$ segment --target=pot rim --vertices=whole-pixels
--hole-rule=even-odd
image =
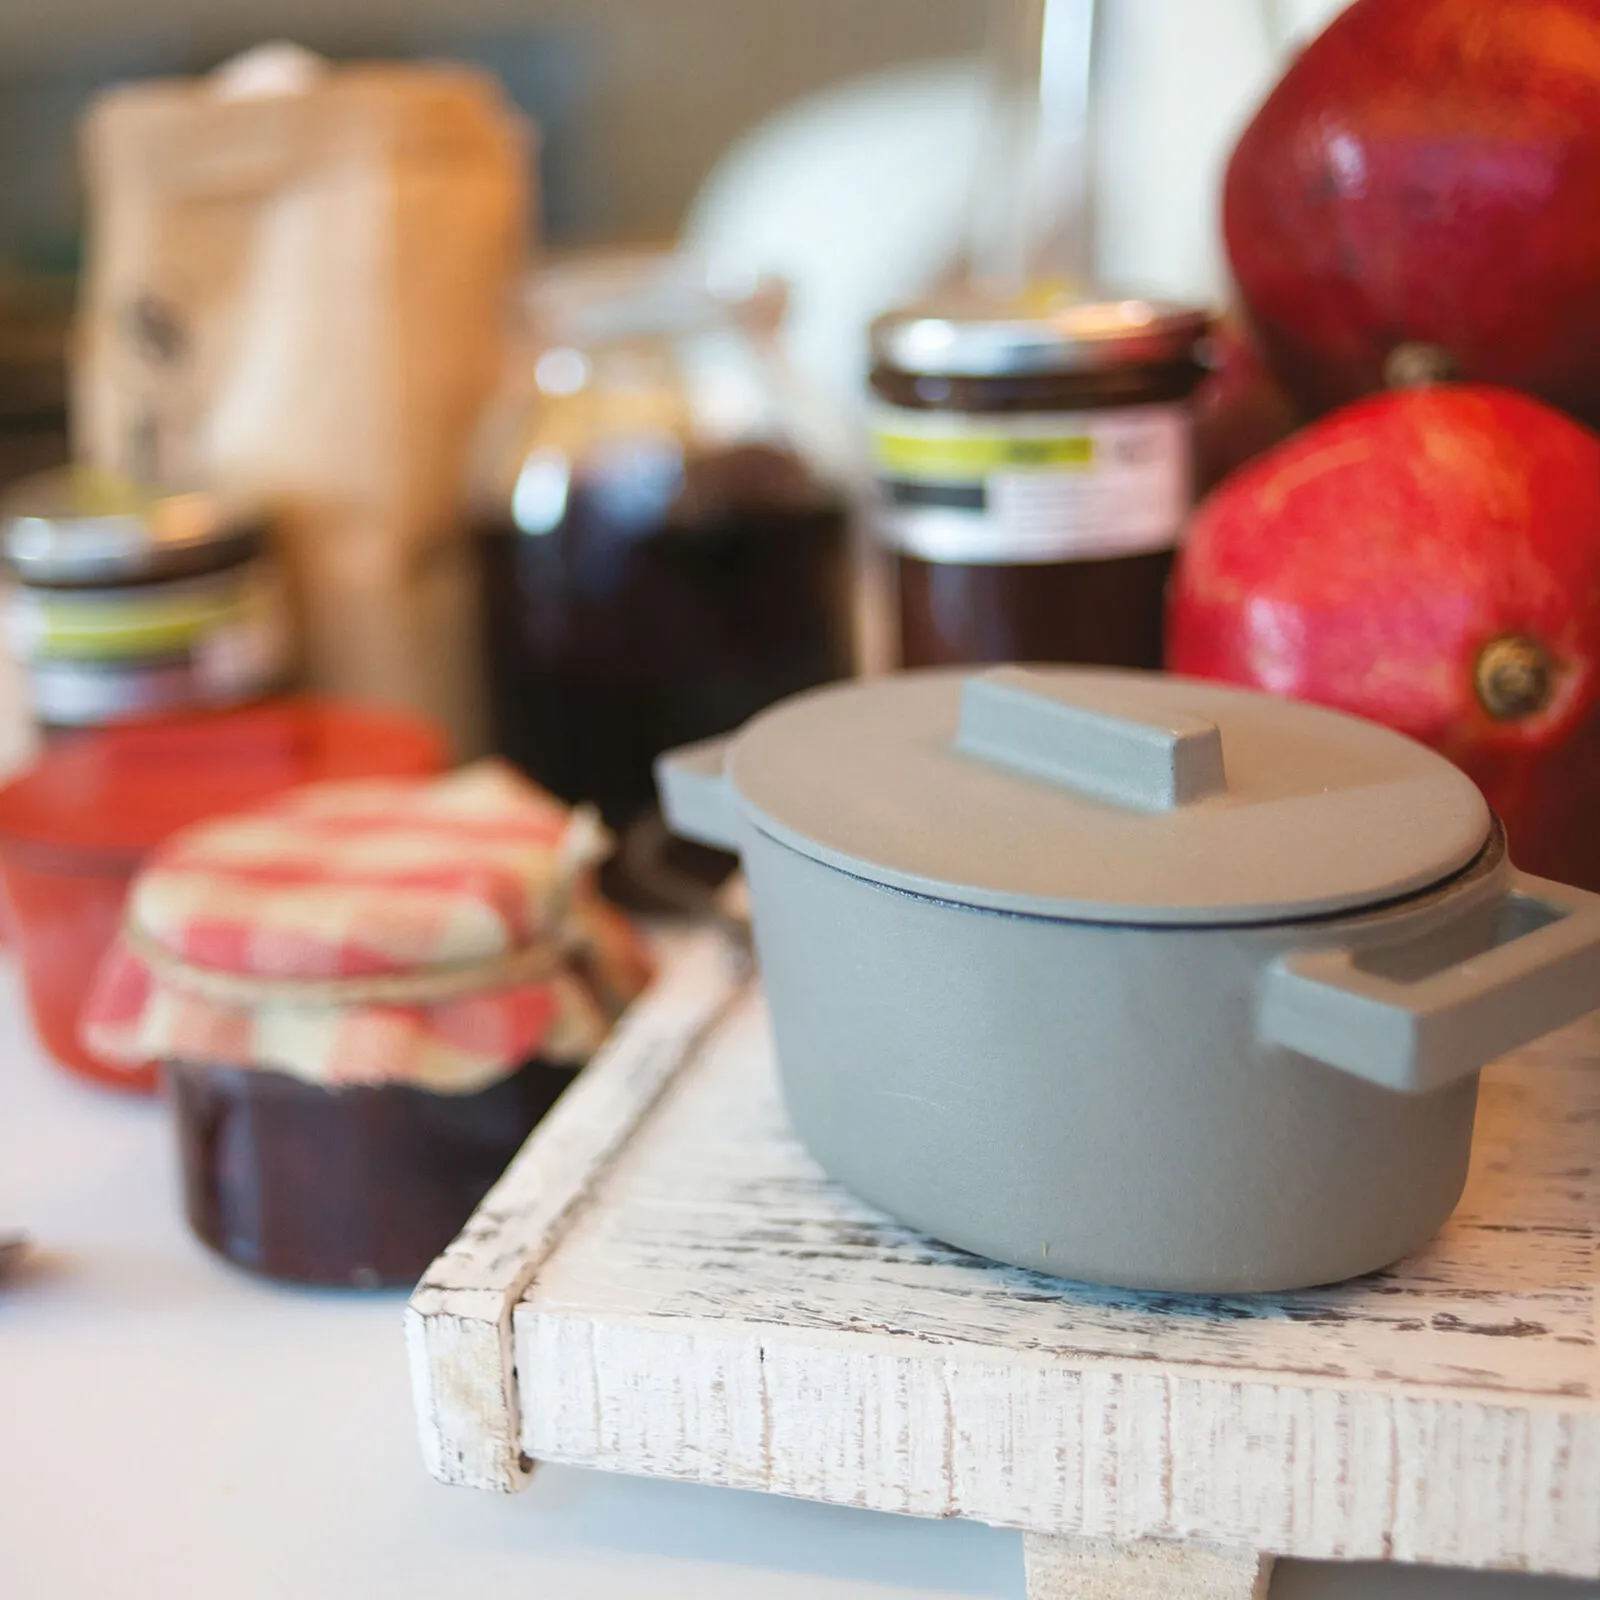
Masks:
[[[827,870],[894,895],[937,907],[1012,920],[1098,929],[1164,933],[1191,933],[1270,929],[1352,927],[1400,912],[1424,911],[1434,904],[1464,893],[1481,884],[1487,887],[1492,876],[1509,862],[1507,835],[1500,817],[1491,810],[1489,835],[1478,854],[1458,869],[1431,884],[1395,896],[1307,915],[1249,918],[1232,921],[1203,920],[1173,921],[1079,917],[996,907],[907,888],[822,858],[764,827],[758,817],[750,817],[751,828],[768,841]]]
[[[669,778],[689,760],[701,780],[719,783],[725,834],[753,826],[843,871],[939,899],[1075,921],[1183,926],[1297,921],[1407,897],[1448,879],[1478,857],[1489,836],[1490,810],[1477,784],[1439,753],[1391,729],[1333,710],[1203,680],[1117,670],[1050,666],[931,669],[827,686],[779,702],[724,739],[666,755],[657,769]],[[671,815],[694,819],[673,801],[670,781],[663,791]]]

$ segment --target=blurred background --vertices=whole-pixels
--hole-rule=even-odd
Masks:
[[[0,197],[0,252],[14,269],[69,269],[76,244],[72,139],[73,122],[96,87],[124,78],[195,73],[268,35],[289,38],[330,57],[450,58],[493,67],[513,100],[543,129],[544,232],[553,244],[667,237],[714,160],[736,136],[778,106],[828,84],[886,66],[971,52],[981,40],[985,14],[979,0],[812,0],[805,6],[750,5],[739,0],[548,0],[465,0],[447,7],[410,0],[352,0],[336,8],[310,3],[261,4],[259,0],[157,0],[133,9],[111,0],[10,0],[0,11],[0,154],[9,178]]]
[[[81,256],[74,129],[86,104],[101,87],[130,79],[195,74],[265,37],[284,36],[332,58],[454,59],[490,68],[540,131],[538,229],[549,247],[671,238],[702,180],[731,143],[775,109],[825,86],[882,68],[972,53],[983,38],[984,9],[979,0],[814,0],[803,6],[750,5],[743,0],[523,0],[466,0],[446,8],[413,0],[353,0],[336,8],[310,3],[261,4],[259,0],[156,0],[133,9],[112,0],[7,0],[0,14],[0,294],[1,482],[64,454],[61,355],[73,274]]]
[[[750,5],[739,0],[465,0],[446,8],[423,0],[353,0],[335,9],[301,0],[154,0],[130,9],[116,0],[9,0],[0,8],[0,483],[57,459],[65,452],[62,362],[73,276],[83,255],[75,125],[95,93],[119,81],[198,74],[262,39],[287,38],[336,60],[385,58],[463,61],[490,70],[539,132],[537,214],[528,227],[550,251],[676,236],[703,185],[730,150],[795,102],[824,103],[798,118],[806,130],[758,143],[768,165],[734,162],[734,193],[714,192],[698,232],[731,254],[800,279],[795,336],[838,346],[836,331],[919,285],[892,264],[894,242],[858,243],[853,254],[849,235],[869,231],[876,213],[850,212],[811,250],[820,282],[806,283],[802,244],[816,216],[782,211],[767,181],[806,143],[820,158],[810,170],[835,174],[827,91],[842,86],[834,120],[883,168],[914,172],[921,195],[893,219],[905,236],[902,254],[954,233],[979,115],[976,58],[990,13],[982,0],[810,0],[805,6]],[[1120,250],[1147,268],[1153,255],[1167,262],[1163,292],[1216,297],[1220,276],[1208,217],[1209,189],[1192,182],[1191,144],[1211,160],[1271,82],[1286,46],[1314,31],[1341,0],[1218,0],[1204,7],[1172,6],[1171,0],[1136,0],[1115,8],[1105,70],[1113,80],[1120,53],[1159,94],[1141,97],[1117,127],[1118,96],[1109,97],[1112,145],[1150,181],[1108,185],[1114,275],[1131,277],[1119,258],[1117,212],[1131,207],[1147,217],[1166,205],[1162,177],[1177,180],[1183,198],[1164,234],[1148,223]],[[857,376],[835,347],[802,352],[802,363],[843,390]],[[870,135],[859,80],[877,80]],[[807,324],[808,310],[831,318],[824,334]],[[1178,113],[1146,115],[1153,99]]]

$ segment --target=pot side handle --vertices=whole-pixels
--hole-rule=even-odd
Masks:
[[[685,839],[735,853],[739,852],[739,812],[733,788],[726,775],[725,762],[731,739],[717,738],[663,753],[654,763],[654,772],[664,816],[671,831]]]
[[[1428,1093],[1468,1076],[1507,1051],[1533,1040],[1600,1007],[1600,896],[1517,872],[1497,910],[1498,934],[1491,948],[1410,979],[1372,970],[1388,957],[1403,968],[1407,947],[1333,948],[1288,954],[1268,970],[1257,1024],[1264,1041],[1286,1047],[1389,1089],[1410,1094]]]

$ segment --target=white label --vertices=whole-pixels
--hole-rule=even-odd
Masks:
[[[47,631],[42,607],[37,599],[25,589],[12,589],[6,599],[0,625],[6,647],[14,659],[28,663],[37,655]]]
[[[270,563],[260,562],[200,578],[103,590],[51,591],[16,589],[5,600],[0,619],[5,645],[28,669],[35,709],[45,721],[59,725],[82,725],[248,698],[276,687],[291,665],[293,643],[287,593],[281,574]]]
[[[33,664],[29,672],[29,686],[35,712],[44,722],[62,727],[86,726],[189,708],[197,703],[192,670],[186,662],[152,667],[121,667],[111,670],[80,662],[47,660]]]
[[[1086,412],[971,415],[878,407],[872,420],[873,444],[880,489],[879,523],[886,543],[926,561],[969,564],[1036,564],[1130,556],[1174,547],[1192,503],[1192,421],[1186,405],[1165,404]]]

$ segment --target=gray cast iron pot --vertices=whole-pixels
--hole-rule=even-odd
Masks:
[[[1017,1266],[1135,1289],[1225,1292],[1278,1290],[1339,1280],[1386,1265],[1429,1239],[1456,1205],[1467,1171],[1479,1069],[1496,1056],[1590,1010],[1600,996],[1600,898],[1516,873],[1480,796],[1446,763],[1382,729],[1260,697],[1135,675],[1006,670],[971,679],[931,673],[815,693],[766,713],[737,737],[666,756],[658,769],[668,820],[679,833],[742,855],[788,1109],[797,1133],[829,1174],[898,1218],[947,1242]]]

